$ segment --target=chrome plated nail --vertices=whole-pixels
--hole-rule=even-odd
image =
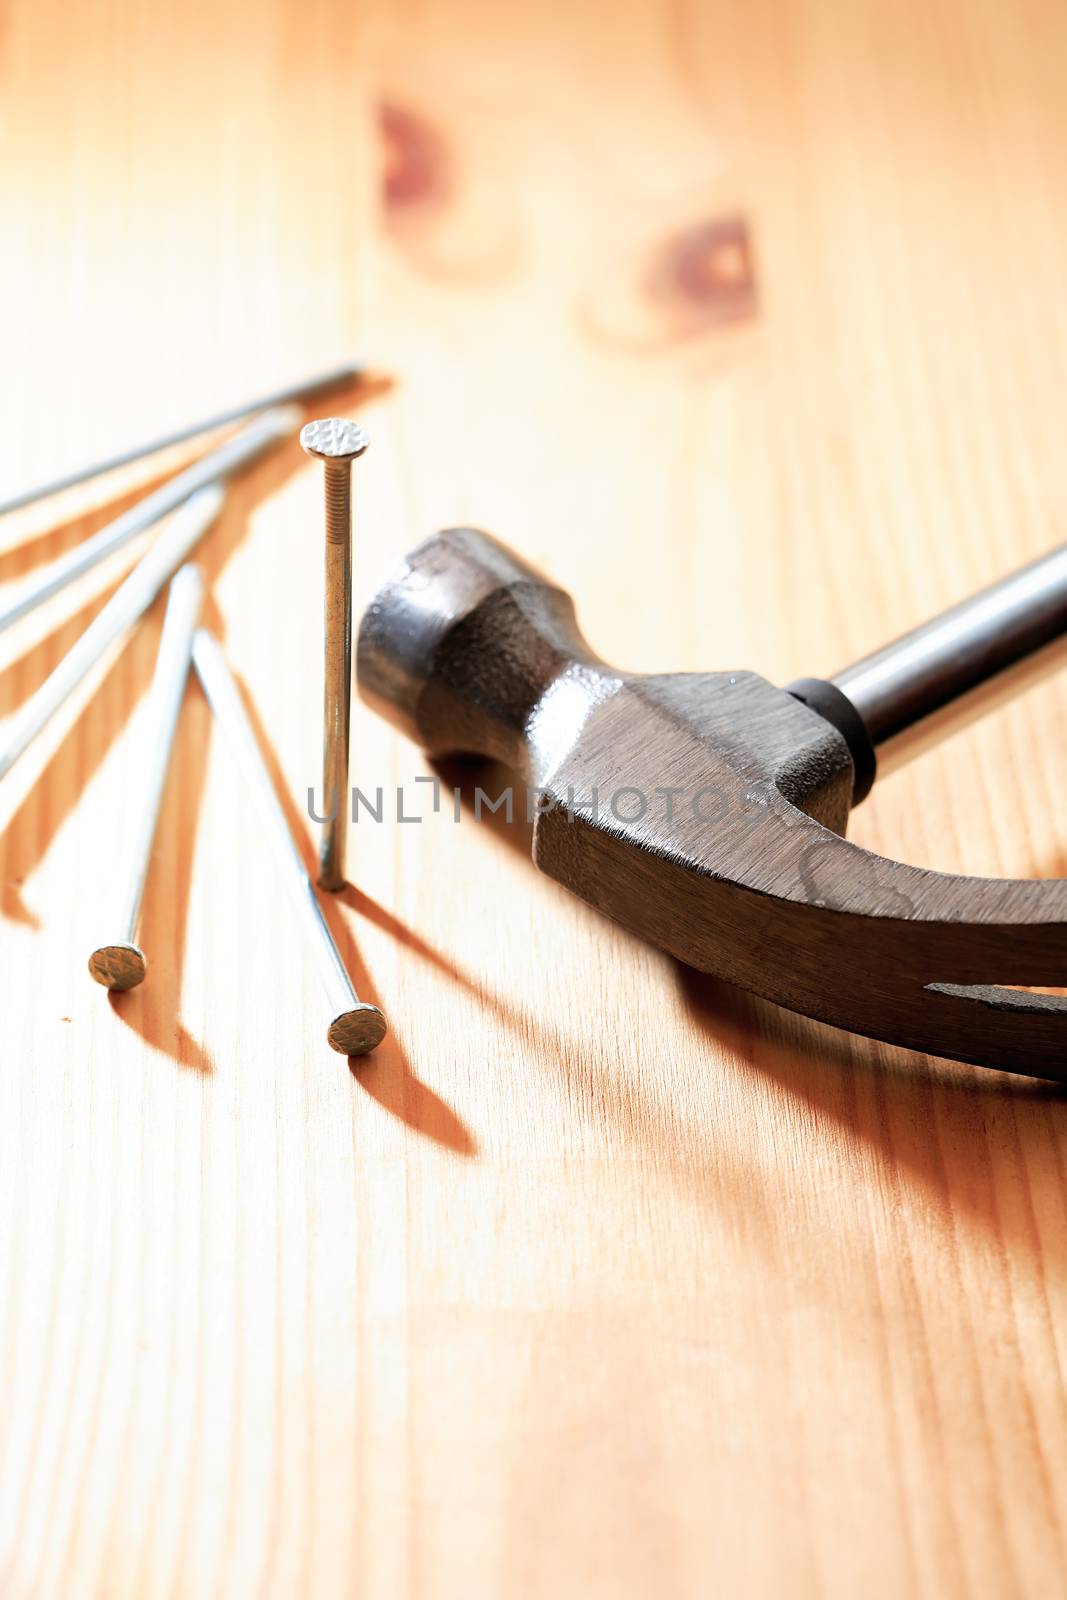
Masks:
[[[34,486],[0,503],[0,516],[38,501],[82,482],[104,474],[199,435],[211,432],[230,423],[287,403],[305,405],[333,389],[350,386],[358,381],[364,370],[360,365],[348,365],[325,373],[188,425],[168,434],[140,444],[119,454],[78,469],[60,478]]]
[[[55,713],[113,642],[129,631],[152,602],[173,572],[181,565],[217,515],[224,499],[224,491],[216,485],[201,489],[185,503],[52,673],[16,714],[0,752],[0,778],[4,777]]]
[[[296,406],[278,408],[258,418],[241,432],[181,472],[66,555],[57,560],[0,611],[0,631],[2,631],[163,518],[205,485],[218,483],[294,430],[302,413]]]
[[[144,980],[148,962],[136,939],[145,886],[179,714],[190,667],[192,642],[203,600],[204,580],[199,567],[186,563],[171,581],[161,640],[152,683],[148,716],[151,735],[144,789],[129,850],[129,867],[124,893],[119,902],[113,925],[117,938],[96,948],[88,960],[88,971],[96,981],[111,990],[129,990]]]
[[[325,553],[323,802],[328,820],[324,823],[319,856],[319,885],[335,892],[345,886],[345,872],[352,668],[352,596],[351,463],[366,450],[370,439],[364,429],[348,419],[329,418],[307,423],[300,432],[300,443],[307,453],[323,461],[325,472]]]
[[[329,1045],[343,1055],[361,1055],[373,1049],[385,1035],[388,1024],[378,1007],[359,1000],[333,939],[300,854],[293,839],[247,713],[220,646],[202,627],[193,638],[193,662],[201,683],[245,783],[268,840],[284,884],[311,947],[334,1016],[326,1032]]]

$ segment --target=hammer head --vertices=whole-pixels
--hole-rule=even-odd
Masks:
[[[617,672],[595,656],[577,628],[572,600],[498,542],[477,530],[453,528],[423,543],[379,590],[360,625],[357,663],[361,695],[431,755],[476,754],[506,763],[541,793],[534,829],[534,859],[539,868],[615,919],[685,962],[798,1011],[867,1035],[958,1059],[1060,1079],[1067,1077],[1067,1011],[1059,1000],[989,983],[1055,984],[1067,969],[1067,884],[968,879],[924,871],[866,852],[843,839],[855,778],[849,748],[835,727],[789,694],[748,671],[641,676]]]

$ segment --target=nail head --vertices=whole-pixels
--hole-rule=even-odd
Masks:
[[[362,426],[348,419],[333,417],[309,422],[301,429],[300,438],[301,446],[308,454],[323,460],[352,460],[364,453],[370,441],[368,433]]]
[[[117,944],[97,948],[89,958],[88,969],[93,979],[110,990],[125,991],[137,986],[144,980],[147,969],[147,961],[141,950],[134,944]]]
[[[361,1003],[352,1009],[339,1015],[330,1025],[327,1035],[328,1042],[333,1049],[347,1056],[367,1054],[379,1044],[387,1031],[386,1019],[379,1008],[368,1003]]]

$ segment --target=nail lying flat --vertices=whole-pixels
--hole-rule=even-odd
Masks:
[[[52,565],[42,575],[26,586],[6,607],[0,608],[0,632],[8,627],[104,559],[161,520],[201,488],[219,482],[291,433],[299,421],[300,412],[294,405],[270,411],[229,440],[174,477]]]
[[[173,572],[181,565],[220,511],[225,494],[218,486],[203,488],[176,512],[174,518],[59,664],[14,717],[11,730],[0,749],[0,779],[4,776],[112,643],[128,632],[149,606]]]
[[[139,984],[146,976],[147,958],[135,942],[144,890],[177,723],[191,660],[192,641],[202,605],[204,586],[201,570],[190,563],[181,568],[172,581],[153,681],[149,715],[152,734],[144,792],[130,849],[130,872],[115,921],[116,939],[95,949],[88,962],[89,973],[97,982],[112,990],[127,990]]]
[[[328,927],[284,815],[251,724],[219,644],[206,630],[198,629],[193,641],[193,662],[206,695],[234,757],[282,874],[282,879],[312,949],[334,1015],[326,1034],[331,1047],[344,1055],[359,1055],[371,1051],[386,1034],[386,1021],[379,1008],[359,1000]]]
[[[159,437],[46,483],[37,485],[0,503],[0,515],[19,509],[85,481],[104,474],[201,434],[209,433],[230,423],[287,403],[306,404],[328,391],[354,384],[364,371],[359,365],[347,365],[242,404]]]

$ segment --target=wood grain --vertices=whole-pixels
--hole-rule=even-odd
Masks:
[[[143,989],[112,1005],[84,973],[122,867],[159,609],[5,784],[0,799],[4,997],[0,1031],[0,1593],[7,1596],[366,1596],[1059,1595],[1067,1572],[1067,1109],[1050,1090],[845,1039],[693,976],[538,877],[504,830],[450,819],[358,826],[346,894],[329,912],[359,989],[389,1014],[392,1039],[357,1077],[323,1045],[320,994],[199,693],[189,693],[141,934],[154,969]],[[4,193],[0,227],[5,482],[51,466],[56,412],[72,452],[169,408],[176,421],[362,348],[394,377],[388,390],[340,400],[375,436],[357,487],[357,589],[366,596],[391,558],[449,522],[490,527],[581,598],[583,627],[606,657],[642,671],[752,666],[774,681],[825,673],[1058,540],[1067,496],[1061,401],[1067,364],[1064,69],[1067,15],[1049,0],[889,0],[492,6],[483,0],[158,7],[9,3],[0,35]],[[212,613],[298,819],[318,769],[321,485],[295,443],[241,478],[204,552]],[[854,818],[854,839],[923,867],[1062,877],[1065,685],[1054,682],[890,780]],[[13,583],[99,526],[145,477],[130,473],[3,522],[0,579]],[[19,705],[98,607],[119,566],[0,640],[0,713]],[[354,780],[395,786],[427,770],[384,723],[357,710]]]

